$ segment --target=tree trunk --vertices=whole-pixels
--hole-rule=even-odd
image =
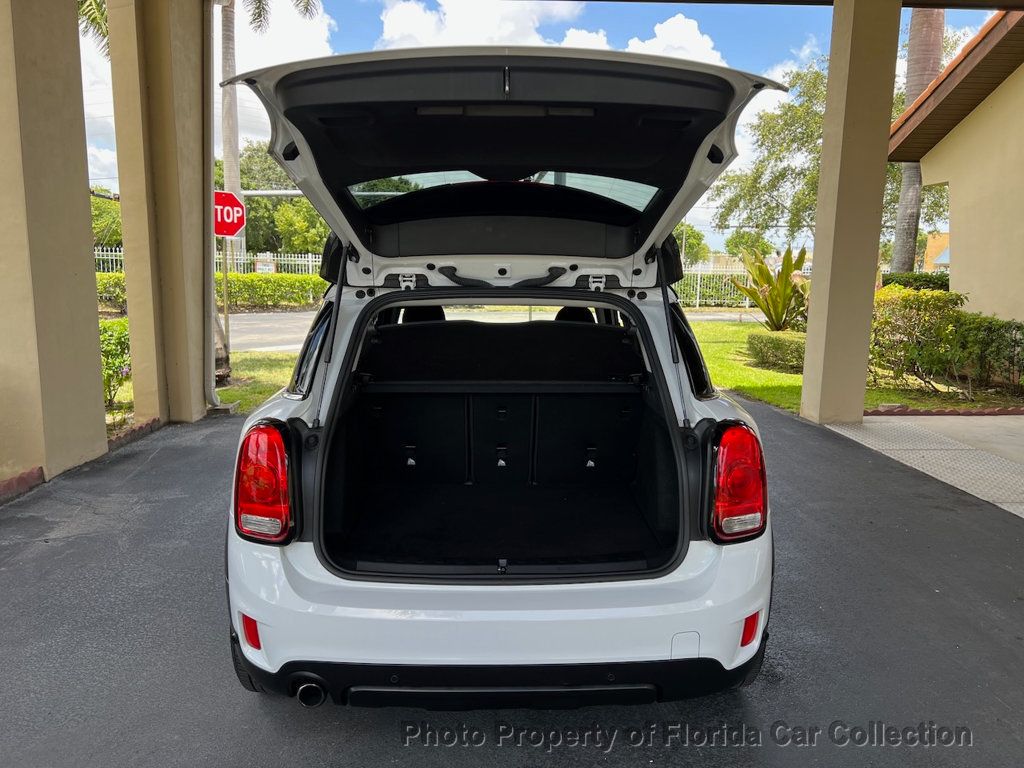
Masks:
[[[239,161],[238,115],[236,86],[232,84],[222,88],[222,141],[224,184],[225,190],[237,194],[241,191]],[[222,6],[222,81],[231,78],[236,74],[235,51],[235,0],[228,0]]]
[[[944,10],[915,8],[912,12],[908,48],[908,58],[906,92],[906,103],[908,108],[940,72],[943,46],[944,26]],[[898,203],[891,270],[895,272],[909,272],[914,270],[921,203],[921,173],[920,164],[916,162],[902,163],[902,177],[900,197]]]
[[[221,88],[222,104],[222,152],[225,191],[233,192],[241,198],[237,97],[236,86],[232,84]],[[235,0],[227,0],[221,6],[221,43],[222,63],[221,80],[228,80],[236,74],[235,51]],[[217,322],[217,355],[216,366],[219,378],[228,378],[230,374],[230,341],[227,329]],[[226,242],[223,252],[222,271],[228,272],[228,247]],[[225,315],[229,310],[228,306],[224,307]]]

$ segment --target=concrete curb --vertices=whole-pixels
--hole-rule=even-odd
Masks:
[[[113,438],[108,441],[108,452],[114,451],[158,429],[161,425],[159,418],[154,418],[146,422],[134,426]]]
[[[7,502],[23,494],[44,482],[44,477],[42,467],[36,467],[0,482],[0,504]]]
[[[1024,407],[1009,406],[980,409],[918,409],[906,407],[873,409],[864,411],[864,416],[889,416],[893,415],[922,416],[986,416],[1009,415],[1024,415]]]

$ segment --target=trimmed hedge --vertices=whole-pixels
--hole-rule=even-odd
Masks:
[[[944,291],[949,291],[949,274],[945,272],[933,272],[929,273],[919,272],[904,272],[882,274],[882,286],[897,285],[913,289],[922,289]]]
[[[109,273],[97,272],[96,277],[98,301],[104,307],[124,314],[127,310],[127,304],[125,282],[125,276],[123,272],[113,272]]]
[[[889,370],[897,381],[913,378],[930,385],[942,383],[956,387],[970,400],[976,389],[998,387],[1014,393],[1022,393],[1022,372],[1024,368],[1024,323],[962,311],[965,297],[958,293],[926,289],[916,290],[896,285],[891,285],[878,291],[875,298],[870,349],[870,358],[873,369]]]
[[[317,275],[237,273],[228,273],[228,285],[230,305],[235,309],[313,308],[319,303],[328,286],[327,282]],[[218,305],[222,305],[222,276],[217,272],[215,279]]]
[[[230,303],[233,309],[250,310],[286,308],[290,309],[311,308],[318,305],[329,284],[317,275],[274,273],[276,274],[228,273]],[[105,308],[123,313],[127,311],[124,272],[96,273],[98,302]],[[216,290],[218,306],[222,306],[222,275],[216,273]]]
[[[749,334],[747,338],[748,351],[756,366],[760,367],[789,372],[800,372],[803,368],[806,334],[795,331],[768,331],[764,329],[758,329]]]

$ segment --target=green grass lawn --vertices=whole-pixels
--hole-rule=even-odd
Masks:
[[[746,350],[747,335],[760,326],[756,323],[700,321],[696,319],[691,325],[698,340],[713,382],[715,386],[795,412],[799,410],[802,375],[762,369],[751,365]],[[974,401],[965,401],[954,391],[936,393],[924,387],[869,386],[865,398],[865,409],[874,408],[882,404],[901,404],[915,408],[982,408],[1023,404],[1022,400],[1000,392],[978,392]]]
[[[715,386],[795,412],[799,409],[802,375],[762,369],[751,365],[746,352],[746,336],[760,326],[752,322],[720,322],[695,320],[691,323],[700,345]],[[234,352],[232,356],[232,384],[217,389],[223,403],[238,402],[240,413],[248,413],[289,382],[298,353],[268,352]],[[934,393],[924,388],[902,388],[891,386],[869,387],[865,399],[865,408],[872,408],[882,404],[901,403],[914,408],[976,408],[1015,405],[1020,406],[1024,400],[1000,393],[978,393],[974,401],[965,401],[955,392]],[[131,386],[129,381],[118,395],[118,403],[130,408]]]
[[[228,404],[238,402],[240,413],[249,413],[276,392],[289,383],[298,353],[280,352],[233,352],[231,356],[232,376],[230,385],[218,388],[218,394],[222,402]]]

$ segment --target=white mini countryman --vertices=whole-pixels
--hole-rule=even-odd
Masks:
[[[761,442],[748,413],[714,389],[672,287],[681,275],[681,257],[671,230],[735,156],[733,136],[741,110],[760,90],[777,84],[736,71],[674,59],[565,49],[475,48],[376,52],[277,66],[237,77],[260,97],[274,126],[270,152],[332,228],[320,271],[330,285],[300,355],[291,383],[247,419],[240,439],[227,535],[226,564],[233,664],[246,689],[295,697],[305,706],[334,703],[455,708],[510,706],[558,707],[671,700],[746,684],[756,678],[765,653],[773,571],[773,544]]]

